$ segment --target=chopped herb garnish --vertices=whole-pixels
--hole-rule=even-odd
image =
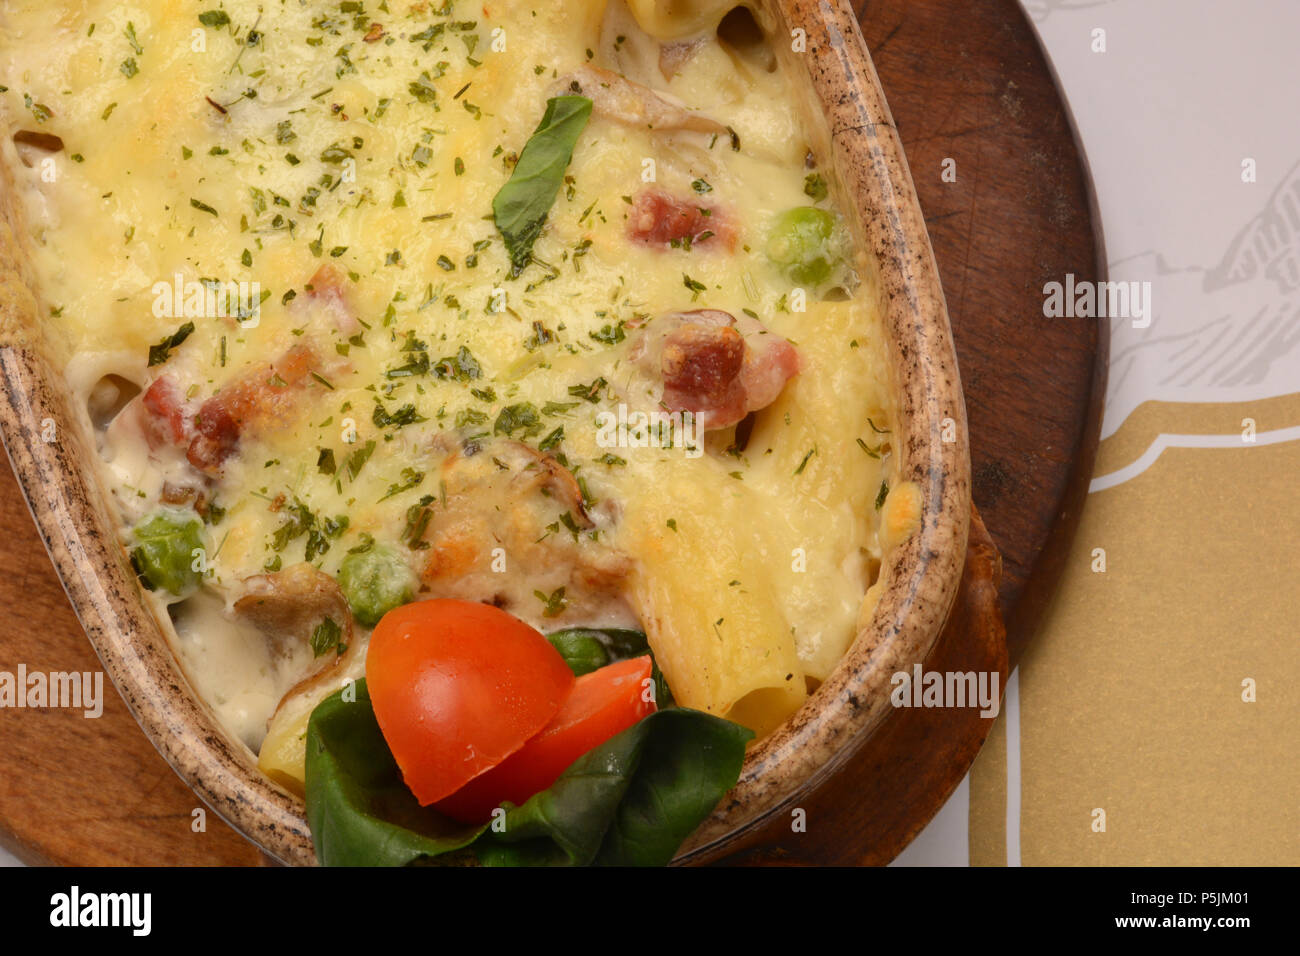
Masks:
[[[600,393],[608,384],[603,377],[599,377],[589,385],[582,385],[570,386],[567,390],[569,395],[583,399],[594,404],[600,402]]]
[[[464,383],[481,377],[481,366],[467,347],[461,345],[455,356],[445,357],[439,360],[433,368],[434,373],[438,379],[449,379]]]
[[[593,339],[604,344],[612,345],[624,341],[625,337],[624,322],[620,321],[615,325],[606,324],[598,331],[589,332],[589,336]]]
[[[551,432],[539,443],[538,447],[540,451],[547,452],[552,450],[558,446],[564,437],[564,430],[563,426],[559,426]]]
[[[493,430],[494,434],[503,434],[512,438],[517,430],[522,433],[520,437],[526,438],[540,433],[543,427],[540,416],[535,406],[530,403],[520,403],[504,407],[498,415]]]
[[[486,423],[489,417],[487,413],[479,409],[471,408],[467,408],[459,411],[454,422],[457,428],[465,428],[471,426],[480,426]]]
[[[564,414],[580,405],[580,402],[564,403],[549,401],[542,408],[542,415],[552,416]]]
[[[402,469],[400,482],[390,484],[386,493],[378,500],[383,501],[400,493],[417,487],[425,478],[425,473],[411,467],[407,467]]]
[[[124,33],[134,52],[138,55],[144,53],[143,49],[139,43],[136,34],[133,22],[128,22],[127,26]]]
[[[47,106],[41,103],[34,101],[30,94],[24,94],[24,104],[32,113],[38,123],[42,123],[48,120],[54,115],[52,110]]]
[[[408,403],[392,413],[387,412],[381,404],[376,399],[376,405],[371,419],[377,428],[385,428],[392,426],[399,428],[411,424],[428,420],[419,414],[414,404]]]
[[[422,539],[432,516],[431,510],[428,506],[435,500],[432,495],[425,495],[418,502],[407,509],[406,516],[406,523],[401,538],[412,550],[421,550],[430,547],[429,543]]]
[[[326,617],[321,622],[314,630],[310,639],[310,645],[316,658],[324,655],[331,650],[336,650],[341,654],[345,648],[340,643],[342,632],[341,628],[332,618]]]
[[[805,178],[804,193],[816,202],[826,199],[828,195],[828,187],[826,181],[822,175],[818,173],[812,173]]]
[[[171,335],[164,338],[159,344],[149,347],[148,367],[152,367],[166,362],[170,356],[170,352],[181,345],[195,330],[194,322],[186,322]]]
[[[567,606],[564,587],[560,587],[549,595],[539,590],[535,590],[534,594],[544,605],[544,616],[548,618],[556,617],[563,613]]]
[[[351,480],[355,481],[364,466],[374,452],[376,445],[375,440],[369,440],[363,447],[354,450],[348,457],[345,466]]]
[[[333,165],[340,165],[347,160],[354,156],[351,152],[338,144],[333,144],[322,151],[319,158],[323,162]]]
[[[419,101],[425,103],[435,103],[437,96],[437,91],[428,72],[424,71],[417,80],[408,83],[408,91]]]
[[[859,437],[856,441],[860,448],[868,455],[873,458],[878,459],[881,457],[879,448],[878,447],[874,449],[868,446],[864,440]]]

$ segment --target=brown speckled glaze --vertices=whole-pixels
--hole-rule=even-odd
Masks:
[[[889,713],[889,677],[923,660],[943,628],[960,581],[970,517],[969,464],[965,411],[946,309],[933,256],[903,150],[853,13],[845,0],[775,0],[750,4],[792,70],[808,74],[808,105],[829,117],[829,138],[814,149],[833,160],[843,207],[859,210],[855,230],[875,267],[868,283],[877,289],[887,329],[898,432],[894,442],[902,478],[918,483],[924,500],[920,531],[887,556],[881,574],[886,586],[873,618],[834,673],[791,720],[750,752],[737,786],[687,844],[677,862],[702,863],[723,857],[756,824],[791,807],[855,754]],[[73,406],[39,329],[40,299],[21,251],[26,230],[7,178],[0,178],[0,432],[46,547],[91,642],[135,718],[167,761],[217,813],[271,855],[289,865],[315,862],[301,802],[261,776],[248,749],[225,733],[189,685],[129,565],[98,475],[85,410]],[[785,39],[797,28],[807,35],[807,52],[791,53]],[[954,421],[957,442],[941,441],[945,418]],[[42,440],[52,420],[58,441]]]

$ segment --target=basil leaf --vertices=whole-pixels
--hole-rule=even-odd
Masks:
[[[422,863],[470,845],[485,828],[461,825],[421,806],[405,784],[375,718],[364,679],[353,686],[355,701],[344,701],[342,689],[318,705],[309,719],[306,747],[306,812],[319,862],[331,866],[398,866]]]
[[[738,779],[747,741],[754,735],[747,728],[693,709],[659,710],[574,762],[551,787],[506,812],[502,832],[487,831],[474,847],[481,863],[488,866],[569,865],[663,866],[670,862],[684,840],[697,828]]]
[[[589,119],[592,109],[592,100],[579,96],[562,96],[549,99],[543,118],[525,146],[510,178],[493,199],[494,218],[510,257],[513,275],[517,276],[530,261],[532,248],[543,227],[560,189],[578,139]]]

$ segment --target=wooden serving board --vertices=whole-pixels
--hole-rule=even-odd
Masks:
[[[1042,285],[1072,271],[1080,280],[1103,278],[1088,186],[1066,113],[1035,39],[1015,0],[956,5],[950,0],[869,0],[855,4],[909,157],[933,240],[956,335],[972,435],[973,497],[1004,561],[998,591],[1012,667],[1028,642],[1060,571],[1093,468],[1108,344],[1096,324],[1042,318]],[[80,711],[0,709],[0,844],[28,862],[88,865],[258,865],[263,855],[210,812],[158,756],[110,685],[104,688],[103,716],[87,720]],[[963,776],[987,728],[970,725],[955,737],[923,719],[890,727],[852,778],[901,782],[836,806],[859,806],[824,847],[802,842],[799,862],[887,863],[930,818]],[[99,671],[99,662],[76,621],[9,470],[0,467],[0,603],[9,613],[0,645],[0,671]],[[988,665],[997,656],[985,617],[961,611],[932,658],[960,669]],[[750,862],[785,862],[790,854],[779,848],[749,854]],[[932,755],[923,767],[890,757],[889,749]],[[956,182],[944,182],[944,163],[955,160]],[[836,803],[834,787],[818,796]]]

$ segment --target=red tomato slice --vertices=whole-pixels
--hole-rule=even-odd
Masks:
[[[564,660],[541,633],[506,612],[487,605],[448,599],[417,601],[386,613],[374,630],[367,653],[366,680],[377,721],[409,788],[423,806],[441,800],[513,754],[556,716],[576,682]]]
[[[646,682],[652,677],[652,658],[646,656],[609,665],[578,678],[570,696],[553,720],[513,756],[469,782],[466,786],[437,804],[439,810],[464,823],[483,823],[504,799],[519,805],[536,793],[548,788],[575,760],[656,710],[654,702],[645,700]]]

